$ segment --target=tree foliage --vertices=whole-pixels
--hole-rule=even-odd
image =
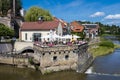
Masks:
[[[9,10],[13,10],[13,0],[0,0],[0,16],[7,16],[7,14]],[[15,4],[16,14],[14,15],[19,16],[20,16],[20,10],[22,7],[22,5],[21,0],[15,0]]]
[[[13,36],[14,34],[14,30],[2,24],[0,24],[0,37],[3,36]]]
[[[37,21],[40,16],[44,17],[44,20],[47,21],[52,20],[52,16],[49,12],[49,11],[43,9],[35,6],[34,6],[30,8],[27,12],[25,16],[25,20],[28,21]]]

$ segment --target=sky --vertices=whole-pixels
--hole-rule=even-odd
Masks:
[[[75,20],[83,21],[100,22],[104,24],[108,24],[113,25],[111,24],[119,25],[120,27],[120,0],[22,0],[23,9],[27,10],[31,7],[34,6],[38,6],[49,11],[52,15],[58,18],[65,20],[67,22],[71,22]]]

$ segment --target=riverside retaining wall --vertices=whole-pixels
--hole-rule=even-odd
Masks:
[[[76,70],[81,73],[85,71],[86,70],[85,63],[86,63],[90,60],[91,55],[87,52],[88,46],[88,45],[86,42],[85,44],[79,45],[73,45],[69,46],[65,45],[58,46],[48,47],[43,47],[35,45],[34,46],[35,53],[33,54],[38,56],[37,57],[36,59],[40,62],[39,70],[40,69],[43,74],[46,73],[55,71],[59,71],[69,69]],[[93,61],[91,60],[89,63],[91,63]],[[89,64],[88,65],[86,64],[86,66],[89,66]]]

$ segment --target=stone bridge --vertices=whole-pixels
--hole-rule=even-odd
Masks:
[[[34,53],[33,46],[33,42],[15,42],[15,43],[14,47],[17,53],[23,53],[28,50],[32,50]]]
[[[17,54],[27,52],[25,51],[30,52],[28,51],[34,52],[33,47],[33,43],[31,42],[15,42],[14,46],[14,50]],[[2,42],[4,43],[0,43],[0,53],[11,53],[12,51],[12,46],[10,42]]]
[[[33,47],[33,43],[29,42],[15,42],[15,46],[14,47],[16,51],[14,52],[12,52],[12,46],[10,42],[3,42],[1,43],[0,44],[0,63],[5,64],[16,65],[20,67],[24,66],[28,66],[29,63],[28,60],[30,56],[29,54],[27,55],[23,55],[22,52],[23,54],[26,50],[30,50],[26,52],[30,53],[28,52],[31,50],[33,52],[34,52]]]

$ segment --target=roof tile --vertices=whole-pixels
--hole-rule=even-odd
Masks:
[[[22,27],[21,25],[21,30],[47,30],[54,29],[58,27],[59,23],[58,21],[40,21],[36,22],[23,22]],[[64,27],[63,24],[62,27]]]

